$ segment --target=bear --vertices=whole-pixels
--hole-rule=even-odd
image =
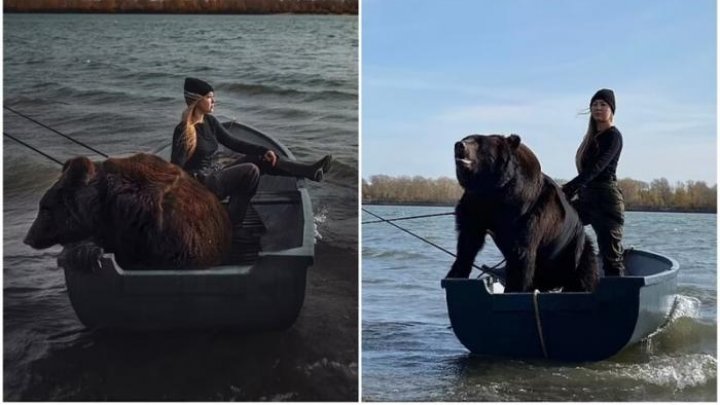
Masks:
[[[547,291],[560,288],[564,291],[591,292],[596,287],[598,266],[595,259],[592,242],[586,235],[579,216],[556,183],[541,171],[540,163],[532,151],[522,143],[519,135],[469,135],[454,145],[457,179],[464,192],[456,207],[457,256],[447,276],[468,278],[477,253],[483,248],[486,234],[490,234],[506,260],[505,292],[530,292],[534,290]]]
[[[46,192],[40,200],[38,213],[23,242],[35,249],[44,249],[59,244],[66,248],[57,260],[62,267],[75,263],[87,267],[88,263],[96,263],[103,251],[115,254],[116,262],[124,269],[201,269],[221,264],[230,250],[232,234],[230,219],[225,209],[215,195],[179,167],[151,154],[140,153],[129,157],[108,159],[101,162],[93,162],[85,157],[76,157],[65,162],[60,177]],[[97,266],[91,266],[90,270],[97,270]]]

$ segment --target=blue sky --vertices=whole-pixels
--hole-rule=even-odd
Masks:
[[[617,176],[646,181],[664,177],[671,182],[693,180],[716,184],[716,0],[633,0],[629,1],[541,0],[362,0],[362,178],[378,174],[454,178],[453,143],[468,134],[517,133],[537,155],[545,173],[554,178],[569,179],[575,176],[574,155],[587,126],[588,115],[582,114],[595,90],[605,87],[615,89],[617,104],[615,124],[623,133],[624,145]]]

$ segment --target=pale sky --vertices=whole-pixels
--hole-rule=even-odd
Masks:
[[[617,176],[646,181],[664,177],[671,182],[693,180],[716,184],[716,5],[714,0],[613,0],[595,1],[573,0],[448,0],[362,0],[362,178],[378,174],[454,178],[453,143],[468,134],[517,133],[540,159],[544,172],[554,178],[569,179],[575,176],[574,155],[587,126],[588,116],[581,113],[596,90],[605,87],[615,90],[617,106],[615,123],[625,139]]]

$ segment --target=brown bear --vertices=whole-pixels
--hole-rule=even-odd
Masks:
[[[559,186],[541,171],[540,163],[531,150],[522,143],[518,135],[470,135],[455,144],[456,176],[465,191],[456,208],[456,223],[458,234],[457,257],[447,277],[468,277],[476,255],[482,249],[486,234],[490,234],[506,260],[506,292],[528,292],[536,289],[544,291],[562,287],[564,291],[593,291],[597,278],[597,268],[592,245],[575,210],[570,206]]]
[[[92,260],[81,256],[88,254],[98,254],[103,251],[114,254],[119,265],[127,269],[174,269],[203,268],[221,263],[230,248],[232,230],[226,210],[214,195],[180,168],[155,155],[138,154],[125,158],[112,158],[95,163],[84,157],[70,159],[64,165],[60,178],[45,194],[40,201],[38,214],[23,242],[36,249],[43,249],[59,244],[76,250],[72,253],[64,252],[58,262],[68,258],[83,261]]]

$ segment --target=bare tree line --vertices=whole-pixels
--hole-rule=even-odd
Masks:
[[[284,13],[313,14],[358,14],[358,0],[4,0],[4,12],[67,12],[116,13],[214,13],[261,14]]]
[[[672,187],[666,178],[656,179],[649,183],[628,178],[624,178],[618,182],[624,196],[626,210],[644,211],[717,212],[717,184],[710,187],[704,182],[696,181],[678,182]],[[412,177],[407,176],[393,177],[382,175],[376,175],[362,181],[362,195],[363,203],[371,204],[375,203],[419,205],[455,205],[462,194],[462,190],[455,179],[444,177],[435,179],[418,176]],[[558,184],[565,183],[559,179]]]

